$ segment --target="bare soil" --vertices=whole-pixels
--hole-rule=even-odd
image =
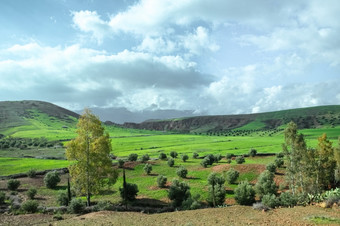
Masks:
[[[324,217],[330,219],[335,219],[339,222],[328,221],[327,225],[339,225],[340,219],[340,208],[336,207],[329,209],[313,206],[289,208],[282,208],[271,210],[266,212],[255,210],[248,206],[243,206],[235,205],[229,207],[204,209],[188,211],[181,211],[168,213],[154,214],[148,214],[132,212],[120,212],[102,211],[78,216],[74,215],[63,215],[63,220],[58,221],[53,219],[52,215],[37,214],[12,216],[5,215],[1,215],[0,220],[0,225],[316,225],[310,218],[313,217]]]

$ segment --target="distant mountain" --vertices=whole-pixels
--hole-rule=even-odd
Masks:
[[[140,111],[136,112],[132,112],[124,108],[90,108],[94,114],[98,116],[103,121],[111,121],[115,123],[122,124],[126,122],[140,123],[147,120],[161,120],[174,118],[185,117],[197,116],[197,114],[194,114],[193,111],[187,110],[188,111],[170,110],[154,110],[156,111],[148,110]],[[80,109],[77,113],[81,114],[82,112]]]
[[[325,106],[305,108],[296,109],[254,114],[232,115],[203,116],[179,118],[175,119],[152,121],[146,121],[138,124],[136,123],[124,123],[123,127],[129,128],[153,130],[168,131],[173,131],[183,133],[222,133],[233,129],[242,130],[276,129],[283,125],[284,125],[291,121],[295,121],[300,129],[307,128],[319,128],[325,126],[333,127],[340,125],[340,108],[339,104],[334,106]]]

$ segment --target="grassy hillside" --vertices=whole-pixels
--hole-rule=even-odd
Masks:
[[[231,131],[239,130],[243,131],[268,130],[270,129],[275,130],[281,129],[284,125],[291,121],[294,121],[300,129],[325,128],[332,128],[340,126],[340,105],[335,105],[333,106],[324,106],[296,109],[279,111],[273,112],[253,114],[237,115],[202,116],[156,121],[147,121],[139,124],[131,123],[125,123],[124,126],[128,128],[132,128],[167,131],[174,131],[182,133],[193,133],[197,134],[208,133],[217,133],[225,135]]]

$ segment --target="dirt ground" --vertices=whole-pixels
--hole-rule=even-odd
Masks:
[[[132,212],[114,212],[106,211],[91,213],[79,216],[71,215],[64,215],[62,221],[53,220],[53,215],[38,214],[11,216],[5,215],[0,215],[0,225],[316,225],[310,218],[317,217],[325,219],[326,225],[340,225],[340,207],[334,207],[331,209],[327,209],[316,206],[299,207],[291,208],[281,208],[272,210],[265,212],[254,210],[248,206],[243,206],[235,205],[229,207],[219,208],[215,208],[187,211],[182,211],[158,214],[148,214]]]

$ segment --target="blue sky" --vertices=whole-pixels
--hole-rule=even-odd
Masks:
[[[1,0],[0,5],[0,100],[15,100],[32,99],[48,101],[73,110],[81,109],[85,107],[117,107],[135,111],[168,109],[183,110],[191,110],[201,114],[229,114],[252,113],[321,105],[340,104],[340,21],[338,15],[340,11],[340,1],[330,0],[269,1],[265,0],[250,1],[242,0],[235,1],[223,0],[143,0],[137,1],[87,0],[32,0],[28,1],[14,0]]]

